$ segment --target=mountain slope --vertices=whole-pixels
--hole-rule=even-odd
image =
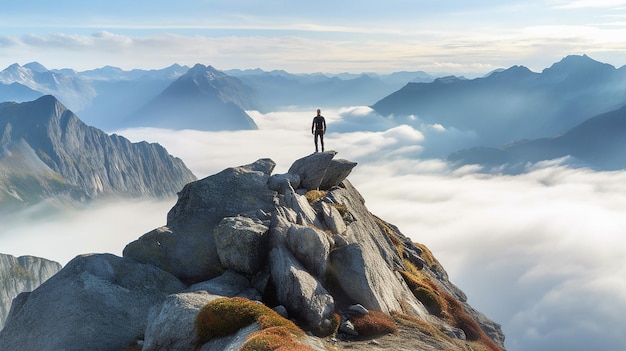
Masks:
[[[372,214],[365,205],[365,200],[347,178],[357,163],[336,159],[334,150],[303,157],[292,164],[287,174],[271,174],[276,165],[270,158],[260,159],[251,164],[229,168],[185,186],[167,216],[167,224],[143,235],[126,246],[121,257],[110,254],[89,254],[77,256],[45,284],[15,300],[4,329],[0,333],[0,350],[78,349],[121,350],[129,347],[146,350],[220,350],[265,349],[263,334],[270,335],[273,344],[282,345],[284,335],[301,335],[289,349],[310,350],[302,342],[316,350],[352,348],[351,341],[376,338],[391,333],[397,327],[408,340],[398,339],[388,350],[504,350],[504,336],[500,326],[472,308],[463,292],[450,281],[442,265],[424,245],[414,243],[396,227]],[[246,346],[241,344],[260,336]]]
[[[479,137],[479,145],[494,147],[515,140],[544,137],[561,134],[583,121],[588,117],[616,109],[626,103],[626,68],[617,69],[610,65],[598,62],[584,55],[567,57],[540,73],[534,73],[525,67],[515,66],[503,71],[495,72],[486,77],[469,80],[452,77],[440,78],[431,83],[411,83],[374,104],[373,108],[382,115],[392,115],[401,123],[408,123],[418,126],[422,123],[438,123],[447,128],[455,128],[466,131],[475,131]],[[415,116],[415,123],[406,117],[410,115]]]
[[[197,64],[186,73],[171,84],[150,102],[141,108],[128,119],[126,126],[158,127],[176,129],[193,129],[217,131],[222,130],[238,130],[257,129],[256,123],[244,112],[249,109],[262,109],[261,104],[253,90],[234,77],[229,76],[211,67]]]
[[[449,156],[449,160],[463,164],[472,164],[495,165],[508,164],[512,165],[530,162],[535,162],[570,156],[587,165],[600,170],[613,170],[626,168],[626,160],[622,154],[626,147],[626,105],[619,109],[592,117],[563,134],[556,137],[520,141],[508,144],[499,148],[477,148],[459,151]]]
[[[173,157],[160,145],[143,142],[133,143],[118,135],[108,135],[100,130],[86,125],[55,98],[48,95],[31,102],[21,103],[0,103],[0,144],[4,148],[0,159],[5,174],[12,175],[9,179],[3,179],[2,187],[6,193],[18,194],[22,192],[30,194],[26,200],[20,196],[13,196],[13,200],[29,203],[38,196],[45,197],[59,193],[70,194],[72,198],[83,201],[105,195],[116,195],[128,197],[151,196],[163,196],[175,194],[182,186],[195,178],[180,159]],[[23,183],[30,184],[31,188],[25,190]]]

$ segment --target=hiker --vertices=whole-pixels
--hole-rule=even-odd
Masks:
[[[311,131],[314,136],[315,150],[316,154],[318,151],[318,136],[321,143],[321,149],[324,153],[324,135],[326,132],[326,125],[325,118],[321,114],[321,110],[317,108],[317,115],[313,119]]]

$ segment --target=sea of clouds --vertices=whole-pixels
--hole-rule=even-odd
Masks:
[[[502,325],[509,351],[599,350],[616,351],[626,349],[626,319],[623,315],[626,307],[626,172],[597,172],[583,168],[575,169],[558,160],[531,165],[520,175],[484,173],[475,165],[456,169],[443,160],[426,157],[431,154],[457,150],[475,139],[473,133],[448,130],[441,125],[395,126],[389,121],[373,115],[367,106],[323,111],[327,119],[326,149],[339,152],[336,157],[358,162],[349,179],[361,193],[373,213],[394,224],[406,235],[430,248],[449,273],[451,281],[467,293],[471,305]],[[152,229],[165,224],[167,212],[176,202],[176,198],[159,201],[125,201],[96,203],[81,211],[71,210],[59,215],[45,216],[41,209],[3,220],[0,236],[0,252],[16,255],[30,254],[56,260],[64,264],[77,254],[91,252],[110,252],[119,255],[126,244]],[[310,125],[314,112],[295,109],[265,114],[250,112],[261,129],[254,131],[223,132],[179,131],[145,128],[115,131],[133,141],[159,142],[173,155],[181,157],[199,179],[227,168],[250,163],[267,156],[277,163],[275,173],[285,173],[293,161],[314,151]]]

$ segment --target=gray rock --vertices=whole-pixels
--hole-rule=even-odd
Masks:
[[[369,310],[366,309],[366,308],[359,304],[357,304],[349,306],[349,310],[359,314],[362,315],[367,315],[369,314]]]
[[[142,335],[146,327],[148,313],[151,307],[160,303],[170,294],[182,291],[185,287],[179,280],[158,268],[108,254],[78,256],[71,261],[59,272],[31,293],[19,309],[14,312],[0,333],[0,350],[84,350],[88,349],[107,350],[121,350]]]
[[[381,311],[386,313],[402,310],[399,301],[405,301],[405,307],[412,307],[410,313],[419,316],[426,316],[428,312],[407,287],[403,279],[396,274],[395,270],[401,268],[402,263],[392,242],[375,218],[364,205],[364,201],[360,194],[353,188],[349,181],[344,181],[344,187],[336,187],[326,196],[335,203],[346,205],[355,220],[348,226],[346,232],[342,236],[346,239],[347,245],[334,249],[330,254],[327,268],[337,280],[343,290],[352,300],[361,304],[367,309]]]
[[[324,227],[322,223],[318,217],[317,214],[304,195],[297,194],[290,186],[281,198],[281,204],[295,212],[297,220],[293,223],[301,224],[303,225],[310,224],[320,228]]]
[[[331,187],[337,186],[346,179],[353,169],[358,163],[342,159],[337,160],[333,159],[330,163],[319,186],[320,190],[327,190],[333,188]]]
[[[319,189],[325,175],[326,171],[337,152],[333,151],[328,151],[320,153],[315,153],[297,160],[292,164],[287,173],[298,175],[301,181],[300,187],[309,190]]]
[[[142,351],[155,351],[159,350],[166,351],[172,350],[183,351],[192,351],[196,349],[197,336],[194,325],[195,318],[199,310],[207,303],[219,297],[202,291],[197,292],[173,294],[168,296],[162,304],[152,309],[149,315],[146,329],[144,337],[144,343]]]
[[[252,324],[241,329],[234,334],[228,336],[216,338],[211,340],[203,345],[198,351],[238,351],[243,345],[247,340],[250,335],[262,329],[257,323],[252,323]]]
[[[243,297],[252,300],[261,300],[261,296],[258,290],[251,286],[249,279],[242,275],[232,271],[227,271],[220,276],[208,281],[197,283],[189,287],[188,292],[204,291],[210,294],[226,297]]]
[[[15,257],[10,255],[0,254],[0,330],[2,328],[11,308],[12,301],[22,292],[28,292],[33,290],[59,271],[63,267],[59,263],[41,258],[30,256]]]
[[[341,215],[337,209],[332,205],[323,201],[320,201],[321,205],[324,222],[327,228],[329,228],[333,234],[342,234],[348,229]]]
[[[288,247],[293,254],[304,266],[310,273],[319,278],[323,278],[326,269],[326,265],[332,242],[326,233],[312,227],[293,224],[289,229],[286,237]]]
[[[282,194],[284,194],[287,190],[289,186],[294,189],[298,189],[301,181],[299,175],[295,174],[285,173],[287,174],[275,174],[270,177],[268,184],[269,188]]]
[[[265,235],[269,228],[257,220],[241,216],[224,218],[215,228],[214,233],[214,238],[219,259],[223,267],[239,272],[252,275],[258,272],[265,264],[268,249],[267,246],[268,236]]]
[[[157,228],[145,234],[125,247],[123,251],[123,256],[139,262],[153,265],[167,271],[186,283],[193,283],[210,279],[221,274],[224,270],[218,257],[212,231],[212,227],[194,226],[190,223],[183,225],[175,222],[171,225]]]
[[[283,306],[281,305],[279,305],[275,307],[274,306],[273,310],[278,313],[282,317],[287,319],[289,317],[287,309]]]
[[[267,183],[275,164],[270,159],[261,159],[251,164],[227,169],[219,173],[186,185],[180,193],[177,203],[168,213],[166,229],[158,229],[143,236],[125,247],[123,255],[139,262],[152,264],[175,275],[185,282],[193,283],[208,280],[221,274],[224,269],[221,264],[215,246],[213,229],[223,218],[244,215],[253,216],[261,211],[270,213],[274,208],[274,198],[276,193],[268,188]]]
[[[307,329],[311,329],[315,334],[327,335],[334,308],[334,299],[319,282],[309,273],[306,270],[284,246],[280,245],[271,249],[270,254],[270,261],[272,281],[276,287],[278,301],[287,308],[289,314],[297,318]]]
[[[359,334],[355,329],[353,324],[348,320],[345,320],[340,324],[339,329],[340,332],[353,336],[358,336]]]

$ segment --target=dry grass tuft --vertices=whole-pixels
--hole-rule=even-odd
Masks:
[[[328,191],[314,190],[309,190],[305,195],[305,197],[311,205],[312,205],[319,201],[327,195]]]
[[[366,315],[362,315],[351,318],[351,321],[359,335],[369,337],[393,333],[397,333],[398,329],[394,320],[391,316],[379,311],[370,311],[370,313]]]
[[[227,336],[234,333],[240,329],[255,322],[259,324],[263,330],[276,327],[283,329],[287,333],[296,337],[303,337],[305,333],[292,322],[284,318],[268,307],[264,305],[244,298],[235,297],[233,298],[223,298],[217,299],[208,303],[202,307],[196,316],[195,323],[199,344],[203,344],[215,337]]]
[[[438,284],[429,276],[418,272],[420,274],[414,274],[414,272],[402,271],[401,274],[409,287],[413,292],[417,299],[421,301],[431,314],[447,320],[451,325],[464,331],[468,341],[472,341],[483,346],[484,350],[495,351],[501,350],[486,334],[475,319],[465,311],[462,304],[455,298],[440,288]]]
[[[275,351],[273,350],[282,351],[313,351],[311,347],[304,345],[294,338],[292,333],[284,327],[271,327],[262,330],[251,335],[250,336],[240,349],[240,351]]]

